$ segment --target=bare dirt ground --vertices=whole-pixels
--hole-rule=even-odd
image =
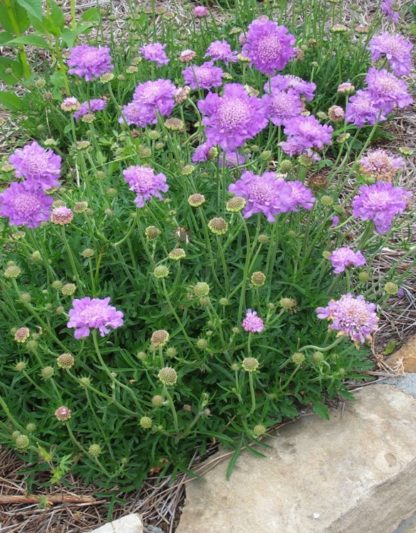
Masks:
[[[158,533],[173,532],[177,525],[185,495],[186,483],[191,480],[183,476],[175,480],[150,478],[140,490],[129,495],[117,494],[116,489],[110,499],[96,496],[97,489],[92,486],[86,486],[69,476],[64,487],[51,489],[47,488],[39,490],[36,494],[45,496],[60,495],[64,498],[74,496],[95,498],[95,503],[61,503],[45,507],[36,503],[25,503],[9,505],[0,505],[0,533],[79,533],[89,531],[108,521],[110,507],[114,518],[136,511],[143,517],[146,533]],[[392,298],[388,309],[381,311],[381,323],[373,347],[373,354],[381,362],[386,345],[393,340],[398,348],[416,332],[416,273],[402,287],[403,293],[401,298]],[[400,179],[400,184],[416,193],[416,105],[396,116],[387,126],[394,137],[390,143],[384,143],[383,147],[392,150],[405,146],[414,149],[413,157],[406,158],[406,167]],[[12,451],[0,448],[0,502],[3,495],[27,495],[25,466]],[[378,9],[380,0],[349,0],[342,3],[346,25],[354,17],[354,23],[366,24]],[[15,143],[22,140],[18,125],[7,113],[0,111],[0,156],[8,153]],[[160,4],[175,15],[176,20],[185,27],[190,3],[168,0]],[[113,0],[111,13],[116,16],[116,26],[122,36],[129,7],[126,0]],[[380,273],[388,268],[391,263],[400,260],[400,254],[385,248],[376,267]],[[219,459],[207,458],[202,468],[196,459],[189,467],[203,470],[213,467]],[[95,0],[78,4],[81,10],[96,5]],[[107,6],[109,2],[98,0],[101,5]],[[412,232],[416,243],[416,225]],[[389,369],[382,365],[381,373]],[[360,12],[359,20],[354,14]],[[223,461],[229,456],[224,453]],[[412,266],[411,259],[406,264]]]

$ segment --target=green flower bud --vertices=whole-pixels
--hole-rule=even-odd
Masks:
[[[265,426],[261,424],[257,424],[253,429],[253,432],[256,437],[259,437],[265,434],[267,430]]]
[[[292,362],[299,366],[305,361],[305,357],[303,353],[301,352],[295,352],[292,356],[291,358]]]
[[[42,379],[46,381],[53,377],[54,373],[54,368],[50,366],[47,366],[43,368],[42,367],[41,374]]]
[[[205,282],[199,282],[195,284],[194,288],[194,292],[195,296],[200,297],[208,296],[210,289],[209,285]]]
[[[141,428],[146,429],[151,429],[153,424],[153,422],[151,418],[147,416],[144,416],[140,418],[139,424]]]
[[[158,376],[159,380],[166,386],[172,386],[176,384],[177,380],[177,373],[175,369],[170,367],[164,367],[159,371]]]
[[[261,287],[265,284],[266,280],[266,276],[263,272],[259,271],[252,273],[250,280],[253,286],[257,287]]]
[[[319,351],[315,351],[312,356],[313,361],[318,364],[322,362],[324,359],[324,355],[323,353]]]
[[[88,449],[88,453],[93,457],[98,457],[102,452],[101,446],[98,444],[94,443],[90,445]]]
[[[165,400],[163,396],[159,395],[155,395],[154,397],[153,395],[151,402],[154,408],[155,407],[160,407],[164,405]]]
[[[259,366],[259,362],[256,358],[252,357],[248,357],[244,359],[243,358],[242,366],[245,371],[250,372],[254,372],[258,370]]]
[[[359,281],[363,283],[365,283],[369,281],[370,277],[368,272],[366,271],[361,271],[358,276]]]
[[[388,282],[384,285],[384,289],[387,294],[392,296],[397,295],[399,288],[397,284],[393,282]]]
[[[226,234],[228,230],[228,223],[221,217],[213,217],[208,223],[208,227],[212,233],[217,234],[215,235],[221,236]]]
[[[16,447],[19,449],[25,449],[29,446],[30,442],[28,436],[22,434],[18,436],[17,437],[15,440]]]
[[[167,267],[163,265],[158,265],[160,266],[156,266],[153,272],[154,276],[159,279],[165,278],[168,277],[170,272],[168,267]]]
[[[208,346],[208,341],[205,339],[201,338],[197,340],[196,344],[199,349],[203,350],[207,348]]]

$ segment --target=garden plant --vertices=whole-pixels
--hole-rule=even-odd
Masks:
[[[131,4],[125,35],[115,34],[113,20],[95,7],[78,14],[73,0],[69,17],[54,1],[5,0],[0,9],[1,41],[10,53],[0,59],[0,77],[8,87],[0,93],[0,102],[20,121],[22,142],[5,154],[1,165],[0,236],[0,443],[18,450],[33,481],[39,472],[50,472],[50,483],[61,482],[68,471],[100,486],[137,488],[151,472],[168,474],[186,470],[191,460],[218,444],[238,451],[257,443],[270,428],[308,408],[328,418],[328,401],[351,397],[345,382],[369,378],[365,371],[372,367],[371,348],[379,320],[379,310],[390,304],[410,270],[401,267],[414,257],[412,194],[398,182],[408,150],[393,153],[376,146],[386,135],[390,117],[411,104],[412,44],[396,30],[400,15],[389,0],[382,2],[369,27],[342,21],[338,1],[265,2],[237,1],[224,14],[217,6],[189,6],[189,18],[183,28],[155,3],[145,8]],[[385,272],[373,267],[384,247],[398,251],[397,258]]]

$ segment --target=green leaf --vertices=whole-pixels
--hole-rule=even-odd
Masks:
[[[38,35],[32,34],[30,35],[26,35],[20,36],[14,39],[8,43],[9,46],[14,44],[18,45],[21,44],[34,46],[38,48],[43,48],[48,49],[49,45],[47,41],[42,37]]]
[[[4,57],[0,57],[0,80],[10,85],[15,84],[18,80],[22,78],[23,71],[20,61],[9,58]]]
[[[232,456],[231,457],[229,462],[227,466],[226,475],[226,479],[229,480],[235,467],[236,463],[238,459],[241,454],[241,450],[243,443],[243,438],[241,438]]]
[[[2,32],[0,32],[0,45],[7,45],[9,41],[13,39],[13,34],[9,33],[11,32],[4,31]]]
[[[58,36],[60,35],[65,24],[65,20],[63,11],[55,1],[49,0],[50,14],[49,16],[44,18],[44,19],[49,30],[53,35]]]
[[[0,91],[0,105],[12,111],[21,111],[24,107],[22,100],[13,92],[4,91]]]
[[[16,0],[16,2],[28,12],[28,14],[40,20],[41,20],[43,15],[42,4],[42,0]]]
[[[16,3],[12,3],[12,9],[14,13],[15,18],[18,22],[19,30],[20,33],[24,32],[30,25],[29,18],[26,10]],[[16,35],[14,25],[10,19],[9,14],[4,2],[0,2],[0,26],[13,35]]]
[[[82,13],[81,17],[81,21],[98,22],[99,22],[101,17],[100,12],[100,10],[96,7],[91,7]]]
[[[323,403],[321,402],[315,402],[313,405],[313,412],[322,418],[328,420],[330,419],[330,415],[328,407]]]

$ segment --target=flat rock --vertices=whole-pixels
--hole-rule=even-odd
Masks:
[[[403,347],[396,351],[393,355],[386,359],[386,362],[392,369],[409,373],[416,373],[416,336],[413,336],[405,343]]]
[[[113,521],[102,526],[90,532],[91,533],[143,533],[143,525],[140,516],[136,513],[132,513],[121,518]]]
[[[329,421],[311,415],[285,427],[267,441],[271,448],[265,451],[267,458],[261,459],[245,453],[240,457],[230,480],[226,480],[227,463],[222,463],[206,474],[205,479],[193,481],[187,485],[186,501],[177,533],[362,533],[366,531],[373,533],[391,533],[402,524],[405,517],[412,515],[416,508],[416,399],[390,385],[366,386],[357,392],[355,401],[346,402],[344,410],[334,410]]]

